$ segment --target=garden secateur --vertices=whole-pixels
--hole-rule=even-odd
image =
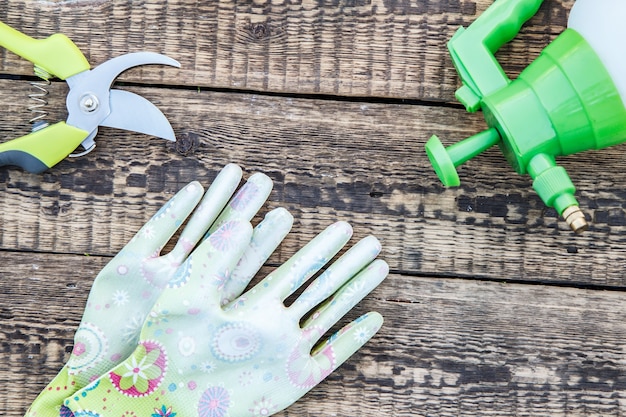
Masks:
[[[82,156],[95,148],[94,139],[98,131],[98,125],[134,131],[159,137],[172,141],[176,140],[172,127],[159,109],[145,98],[130,92],[111,88],[116,77],[129,68],[147,64],[158,64],[181,67],[177,61],[161,54],[146,52],[130,53],[113,58],[92,69],[86,58],[79,49],[68,37],[59,33],[40,40],[32,38],[0,22],[0,45],[33,63],[35,67],[35,74],[46,81],[53,77],[66,81],[69,87],[66,103],[68,114],[67,120],[50,125],[41,120],[41,116],[36,117],[32,133],[0,144],[0,166],[13,165],[33,173],[40,173],[55,165],[68,156]],[[77,154],[72,154],[81,144],[84,151]]]
[[[580,233],[589,226],[575,196],[575,188],[565,169],[556,163],[555,157],[593,149],[600,149],[626,142],[626,61],[621,44],[625,36],[626,4],[623,0],[577,0],[571,9],[567,28],[513,81],[507,77],[494,55],[501,46],[515,37],[523,24],[539,10],[543,0],[495,0],[493,4],[466,29],[460,28],[448,43],[448,48],[463,85],[456,91],[456,98],[472,113],[482,108],[489,129],[446,148],[435,135],[426,144],[427,154],[439,177],[446,186],[457,186],[461,182],[455,168],[497,143],[509,162],[519,174],[529,174],[533,180],[533,187],[546,205],[555,208],[574,232]]]

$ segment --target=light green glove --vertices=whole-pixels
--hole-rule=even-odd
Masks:
[[[81,323],[75,335],[73,352],[64,368],[36,399],[26,414],[30,417],[58,417],[68,412],[60,408],[64,400],[127,358],[136,348],[141,328],[156,300],[164,289],[184,286],[190,276],[190,262],[180,267],[197,244],[207,233],[221,235],[229,233],[228,227],[233,219],[250,220],[264,203],[272,188],[272,181],[264,174],[254,174],[233,198],[243,174],[238,166],[230,164],[221,171],[203,198],[203,187],[197,182],[192,182],[175,195],[99,273],[92,287]],[[255,230],[252,243],[247,236],[242,237],[248,247],[244,257],[233,273],[238,279],[233,282],[223,281],[219,288],[222,299],[233,298],[241,293],[263,263],[280,243],[291,227],[293,218],[285,209],[276,209],[268,214]],[[241,256],[236,246],[223,253],[225,258],[213,260],[212,268],[221,270],[221,265],[231,264]],[[174,248],[164,256],[159,253],[195,208],[195,211],[180,234]]]
[[[288,308],[283,302],[328,262],[350,240],[352,229],[347,223],[339,222],[329,227],[280,267],[243,295],[225,306],[220,303],[220,275],[215,273],[215,261],[221,257],[220,249],[240,245],[231,238],[245,234],[245,225],[236,222],[226,229],[228,233],[214,234],[193,252],[181,269],[191,268],[190,278],[184,285],[165,289],[143,326],[138,347],[129,358],[93,383],[66,400],[65,404],[75,417],[107,417],[130,416],[163,417],[219,417],[268,416],[290,405],[321,381],[372,337],[382,325],[382,317],[376,312],[365,314],[320,344],[320,339],[337,321],[385,278],[389,268],[383,260],[376,260],[381,245],[373,236],[361,240],[315,279]]]

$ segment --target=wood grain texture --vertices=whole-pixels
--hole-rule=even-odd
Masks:
[[[0,248],[59,253],[114,255],[166,200],[189,181],[199,180],[207,186],[224,164],[235,162],[244,167],[248,175],[258,170],[272,177],[276,186],[265,210],[281,205],[292,211],[299,226],[287,241],[291,248],[301,245],[338,218],[351,222],[358,237],[373,233],[383,241],[384,255],[393,270],[405,273],[618,287],[624,287],[622,252],[626,251],[626,217],[623,206],[626,179],[623,146],[563,159],[578,189],[580,201],[592,220],[591,230],[579,237],[570,232],[553,210],[545,208],[530,186],[529,179],[513,173],[497,150],[490,150],[461,167],[462,187],[448,190],[440,186],[422,150],[431,132],[453,140],[484,128],[479,116],[448,108],[288,98],[255,95],[141,88],[132,89],[157,104],[171,120],[179,139],[177,144],[111,129],[101,129],[96,150],[84,158],[66,160],[41,176],[10,169],[0,170]],[[28,85],[3,80],[0,105],[12,106]],[[17,112],[6,112],[1,126],[17,126]],[[63,108],[59,102],[51,102],[52,108]]]
[[[59,31],[72,38],[94,66],[120,54],[142,50],[164,53],[180,61],[183,67],[179,70],[159,67],[144,67],[130,71],[125,78],[140,82],[264,91],[351,96],[389,97],[436,101],[452,101],[458,80],[444,45],[459,26],[471,23],[492,1],[486,0],[423,1],[419,0],[283,0],[239,2],[230,0],[210,1],[171,0],[162,2],[85,0],[73,1],[44,1],[8,0],[0,10],[0,20],[34,37],[42,38]],[[524,68],[554,36],[562,31],[573,0],[553,0],[546,3],[517,40],[503,48],[499,55],[504,67],[513,76]],[[0,54],[0,73],[32,74],[32,68],[23,60],[4,50]]]
[[[61,31],[73,39],[94,65],[129,51],[152,50],[181,60],[181,70],[150,65],[125,72],[120,88],[138,93],[156,104],[170,119],[179,141],[175,143],[104,127],[98,132],[96,150],[84,158],[66,160],[40,176],[0,166],[0,387],[1,415],[21,417],[31,401],[67,360],[93,278],[160,206],[189,181],[198,180],[207,187],[223,165],[234,162],[242,166],[246,177],[259,170],[274,179],[274,190],[255,221],[272,208],[282,206],[293,212],[296,225],[263,271],[280,264],[332,221],[347,220],[355,227],[353,241],[372,233],[380,239],[393,274],[346,319],[370,310],[381,311],[387,322],[377,337],[324,382],[278,416],[577,416],[622,416],[626,414],[624,269],[626,248],[626,146],[561,159],[578,189],[577,196],[592,225],[583,236],[574,235],[533,192],[529,178],[515,175],[496,148],[460,166],[461,188],[445,189],[439,183],[424,153],[424,143],[435,133],[448,145],[485,128],[482,114],[468,114],[453,102],[458,81],[444,44],[460,25],[467,25],[491,4],[491,0],[278,0],[264,1],[8,0],[0,5],[0,20],[38,38]],[[506,72],[513,78],[563,29],[574,0],[548,0],[515,39],[497,54]],[[0,141],[27,133],[30,64],[0,47]],[[50,88],[50,121],[64,120],[65,82],[54,82]]]
[[[475,281],[409,277],[393,274],[345,319],[352,319],[369,310],[378,310],[387,318],[383,329],[368,345],[306,396],[278,416],[377,416],[383,414],[393,416],[571,416],[584,415],[621,416],[625,412],[626,380],[623,371],[624,342],[626,335],[626,301],[621,293]],[[4,388],[0,395],[0,403],[7,417],[20,417],[29,403],[62,366],[72,348],[73,331],[78,325],[93,277],[109,258],[89,256],[33,254],[5,252],[0,267],[0,382]]]

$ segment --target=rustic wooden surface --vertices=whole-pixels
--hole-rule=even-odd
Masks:
[[[530,179],[513,174],[497,150],[490,150],[460,168],[462,187],[452,190],[440,186],[422,151],[426,140],[435,132],[448,144],[485,128],[481,116],[467,114],[452,96],[459,83],[444,45],[458,26],[470,24],[492,1],[442,0],[222,1],[41,1],[9,0],[0,5],[0,20],[36,38],[63,31],[79,46],[93,65],[129,51],[152,50],[180,60],[182,68],[145,67],[125,72],[121,88],[136,92],[156,103],[169,118],[180,141],[174,143],[102,127],[96,150],[84,158],[64,161],[42,175],[0,167],[0,347],[0,407],[6,417],[19,417],[67,359],[92,279],[155,210],[187,182],[197,179],[207,185],[223,165],[235,161],[249,174],[262,170],[274,180],[275,188],[263,212],[282,205],[295,215],[294,229],[267,266],[278,265],[324,227],[339,218],[351,222],[357,239],[372,233],[384,243],[383,255],[393,273],[351,316],[375,308],[387,318],[382,331],[361,352],[280,416],[509,416],[621,416],[626,414],[626,283],[622,273],[626,248],[626,150],[624,146],[562,159],[579,189],[578,196],[592,223],[583,236],[572,235],[553,210],[545,208],[530,187]],[[546,0],[539,12],[498,55],[508,73],[515,77],[564,26],[573,0]],[[0,58],[0,137],[9,138],[27,133],[30,64],[2,48]],[[49,109],[53,118],[63,119],[65,83],[52,83]]]

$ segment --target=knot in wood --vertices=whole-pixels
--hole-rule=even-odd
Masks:
[[[259,40],[266,39],[270,37],[270,29],[268,24],[264,23],[254,23],[250,25],[248,29],[253,38]]]
[[[197,133],[191,132],[187,132],[187,133],[180,135],[177,139],[175,147],[178,153],[184,156],[194,153],[199,144],[199,137]]]

